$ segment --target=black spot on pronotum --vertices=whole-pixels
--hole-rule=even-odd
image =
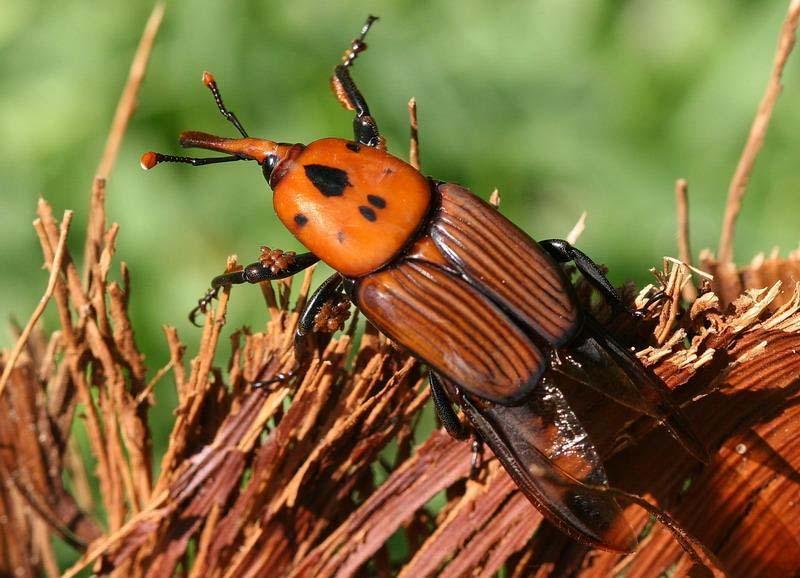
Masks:
[[[294,216],[294,220],[297,225],[302,227],[304,225],[308,222],[308,218],[303,214],[299,213]]]
[[[323,165],[313,164],[304,166],[306,175],[315,187],[326,197],[342,196],[345,187],[351,186],[346,172],[340,169]]]
[[[356,153],[360,151],[360,146],[357,144],[348,142],[345,146],[346,146],[346,148]]]
[[[367,199],[370,204],[377,208],[382,209],[386,207],[386,202],[384,198],[377,195],[367,195]]]
[[[388,167],[386,167],[383,171],[384,174],[387,175],[391,174],[394,172],[392,168]]]
[[[339,243],[343,243],[345,239],[345,235],[343,231],[339,231],[336,236]]]
[[[359,206],[359,210],[363,217],[369,221],[372,222],[376,221],[377,217],[376,212],[371,208],[364,205]]]

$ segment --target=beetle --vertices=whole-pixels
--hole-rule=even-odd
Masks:
[[[281,143],[249,136],[234,113],[225,106],[214,76],[204,72],[203,83],[210,89],[221,114],[236,127],[242,138],[229,138],[189,131],[180,135],[180,145],[226,153],[218,157],[196,158],[145,152],[140,163],[147,170],[162,162],[188,163],[196,166],[245,160],[256,161],[273,192],[273,207],[283,223],[309,251],[301,254],[265,249],[260,260],[240,270],[214,277],[212,287],[189,316],[193,322],[225,286],[286,278],[321,260],[337,271],[314,292],[300,317],[296,334],[297,357],[301,359],[306,337],[323,324],[335,329],[350,300],[373,325],[428,366],[431,396],[445,430],[459,440],[473,433],[487,443],[529,500],[566,533],[591,546],[629,553],[637,542],[612,493],[598,453],[558,385],[566,378],[662,422],[692,455],[705,462],[707,453],[661,380],[646,368],[581,306],[561,264],[571,262],[617,312],[632,315],[595,261],[566,241],[555,239],[537,242],[484,201],[462,186],[429,178],[404,161],[388,153],[377,124],[350,73],[357,56],[366,49],[365,36],[376,18],[370,16],[336,68],[331,81],[333,92],[344,107],[354,112],[354,139],[324,138],[306,145]],[[453,406],[460,406],[468,425],[458,415]]]

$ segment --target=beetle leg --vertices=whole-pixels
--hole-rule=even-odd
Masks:
[[[350,302],[342,293],[343,277],[337,273],[325,280],[311,296],[300,316],[294,338],[295,353],[298,364],[302,364],[309,355],[309,345],[314,345],[314,337],[317,332],[332,332],[337,330],[349,315],[349,308]]]
[[[429,383],[431,394],[437,414],[443,426],[449,435],[457,440],[465,440],[469,436],[469,432],[467,428],[461,421],[455,412],[441,382],[441,378],[433,371],[429,371]]]
[[[471,448],[471,462],[470,479],[476,479],[483,464],[483,455],[484,447],[483,440],[477,432],[473,432],[472,436],[473,436]]]
[[[274,383],[279,383],[287,381],[296,375],[299,369],[300,368],[294,368],[286,372],[280,372],[275,374],[273,378],[266,380],[261,380],[250,383],[254,389],[258,389],[263,388]]]
[[[260,261],[248,265],[241,270],[217,276],[211,281],[211,289],[198,301],[198,305],[190,312],[189,319],[192,324],[199,326],[196,320],[198,313],[205,313],[206,309],[213,299],[218,296],[220,289],[234,285],[247,283],[254,284],[269,280],[276,280],[289,277],[309,267],[319,260],[312,252],[297,255],[276,250],[272,251],[266,248],[262,248],[262,256]]]
[[[630,313],[616,290],[607,278],[600,267],[588,256],[565,240],[557,239],[539,241],[539,245],[559,263],[566,263],[572,261],[583,276],[600,292],[615,311],[622,311]]]
[[[253,382],[253,387],[262,387],[273,383],[286,381],[298,373],[301,368],[309,361],[311,351],[316,345],[316,333],[321,332],[331,333],[339,328],[349,315],[350,302],[342,293],[343,278],[340,274],[336,273],[324,281],[311,296],[305,306],[300,316],[294,337],[295,367],[288,372],[276,374],[272,379]]]
[[[473,480],[477,478],[483,465],[484,440],[480,434],[471,427],[464,424],[454,411],[442,383],[443,379],[433,371],[429,371],[429,381],[431,394],[437,414],[445,429],[455,440],[465,440],[471,435],[472,439],[471,448],[471,462],[469,478]],[[459,400],[462,400],[464,395],[459,386],[450,385]]]
[[[383,138],[380,134],[376,121],[370,114],[366,102],[350,76],[348,69],[341,65],[338,65],[335,70],[334,83],[339,85],[348,97],[355,105],[356,116],[353,121],[354,135],[356,141],[364,145],[380,149],[384,148],[384,143]]]
[[[343,58],[343,64],[336,66],[331,82],[332,90],[339,101],[346,109],[355,111],[356,116],[353,122],[355,140],[364,145],[383,149],[383,140],[379,132],[376,121],[371,115],[365,99],[350,76],[349,69],[359,54],[367,48],[364,38],[377,17],[369,16],[363,26],[360,34],[345,52]]]
[[[662,301],[669,298],[668,294],[663,288],[658,290],[654,294],[650,296],[644,304],[642,310],[646,312],[653,306]]]

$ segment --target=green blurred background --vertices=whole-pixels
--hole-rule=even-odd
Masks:
[[[330,95],[327,77],[368,13],[380,15],[354,73],[394,153],[406,157],[408,133],[406,103],[411,95],[418,99],[423,170],[439,179],[458,182],[485,196],[496,186],[502,194],[502,210],[537,238],[565,236],[583,210],[588,211],[588,227],[578,245],[609,268],[612,281],[649,282],[648,269],[676,252],[673,186],[676,177],[689,178],[693,247],[716,246],[728,183],[771,67],[777,36],[788,3],[783,0],[655,0],[487,2],[479,0],[410,2],[222,2],[170,2],[133,120],[108,186],[108,216],[121,224],[117,257],[131,265],[133,284],[131,307],[139,341],[152,371],[168,359],[160,325],[174,324],[191,347],[200,335],[185,316],[232,252],[248,263],[257,257],[260,244],[292,250],[299,247],[275,218],[260,171],[248,163],[212,167],[164,166],[145,174],[137,164],[143,150],[179,153],[176,136],[188,128],[234,136],[233,128],[222,120],[200,78],[204,68],[214,72],[227,102],[254,136],[300,143],[331,135],[350,136],[351,118]],[[0,163],[0,239],[3,279],[0,289],[0,318],[27,319],[46,285],[38,243],[30,225],[40,193],[57,208],[77,210],[70,247],[81,256],[90,185],[129,64],[151,6],[150,2],[0,1],[0,6],[0,131],[4,145]],[[796,55],[787,68],[784,92],[750,186],[735,245],[740,262],[777,244],[787,250],[797,246],[800,130],[800,59]],[[259,329],[267,318],[258,290],[236,289],[230,312],[230,330],[245,323]],[[159,414],[167,420],[175,399],[167,380],[158,387]],[[3,331],[0,346],[11,345],[11,334]]]

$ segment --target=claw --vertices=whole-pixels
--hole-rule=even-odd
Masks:
[[[219,288],[213,288],[208,290],[206,294],[198,301],[198,305],[191,310],[188,317],[191,323],[197,327],[202,327],[202,325],[196,320],[198,313],[205,314],[208,306],[212,300],[216,298],[218,293]]]
[[[253,388],[258,389],[265,387],[274,383],[281,383],[287,381],[298,374],[300,368],[294,368],[286,372],[277,373],[274,377],[267,380],[258,381],[252,382]]]
[[[662,289],[660,289],[647,300],[642,308],[635,312],[643,316],[645,315],[652,306],[665,299],[668,297],[667,293]]]
[[[203,325],[197,322],[196,318],[199,312],[205,313],[205,308],[198,305],[197,307],[193,308],[190,312],[188,317],[191,324],[200,329]]]
[[[625,308],[625,311],[633,318],[639,321],[645,320],[651,307],[664,299],[668,297],[664,290],[659,290],[650,297],[648,299],[642,307],[638,309],[629,309]]]

